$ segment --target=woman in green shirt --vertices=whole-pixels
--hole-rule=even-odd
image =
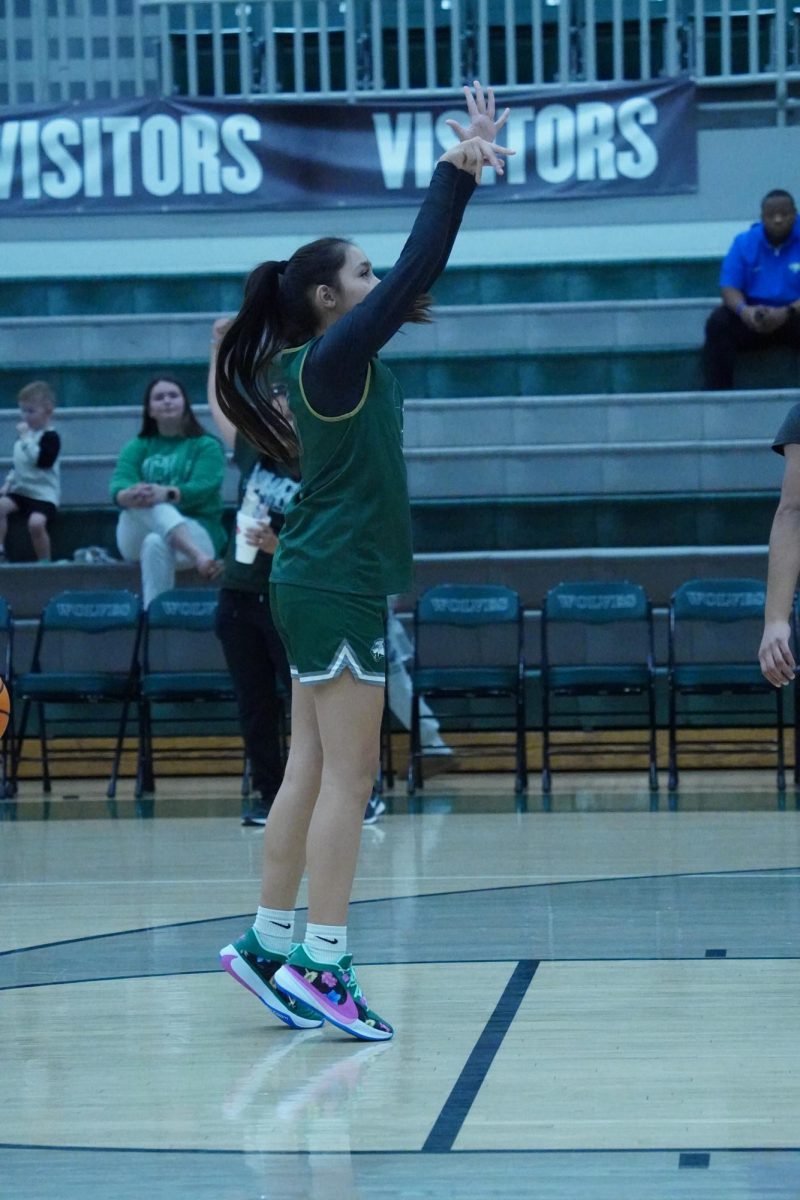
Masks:
[[[358,1039],[383,1040],[392,1037],[392,1026],[370,1008],[358,985],[347,948],[347,918],[365,805],[377,770],[385,677],[384,623],[387,594],[407,590],[411,583],[410,512],[402,447],[402,392],[378,352],[407,320],[427,321],[428,291],[446,264],[465,209],[485,164],[503,173],[502,153],[493,138],[508,114],[494,122],[494,98],[476,85],[475,98],[467,89],[470,130],[453,125],[462,141],[442,155],[408,241],[395,267],[379,282],[363,249],[340,238],[325,238],[302,247],[286,262],[263,262],[249,277],[241,310],[222,340],[217,359],[216,390],[223,413],[262,452],[287,463],[300,451],[301,488],[287,510],[271,572],[271,612],[287,651],[292,677],[292,741],[285,776],[266,823],[261,899],[254,928],[221,951],[222,966],[287,1024],[304,1029],[325,1019]],[[269,393],[269,365],[279,354],[289,389],[290,417],[275,406]],[[309,887],[308,921],[303,945],[294,945],[294,904],[305,864]]]
[[[222,523],[222,484],[226,461],[219,441],[206,432],[193,413],[184,387],[177,379],[161,373],[145,388],[143,420],[139,434],[122,448],[110,484],[111,497],[121,510],[117,528],[117,546],[124,560],[141,564],[143,601],[146,607],[154,597],[174,586],[175,572],[193,567],[206,579],[214,578],[221,569],[217,559],[226,541]]]

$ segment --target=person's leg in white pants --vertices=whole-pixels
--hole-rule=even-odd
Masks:
[[[170,543],[170,535],[181,526],[194,544],[205,556],[213,557],[214,549],[210,536],[200,523],[181,514],[173,505],[163,503],[147,508],[121,510],[117,528],[117,546],[125,562],[141,561],[143,603],[145,607],[158,595],[174,586],[176,572],[194,566],[193,560],[181,550],[176,550]]]

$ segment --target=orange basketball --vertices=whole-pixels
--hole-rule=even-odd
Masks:
[[[4,681],[0,677],[0,737],[2,737],[6,730],[10,719],[10,695]]]

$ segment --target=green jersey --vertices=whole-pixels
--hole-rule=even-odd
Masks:
[[[220,441],[208,434],[197,437],[165,437],[157,434],[149,437],[136,437],[122,447],[110,484],[110,493],[113,500],[119,491],[141,482],[178,487],[180,492],[179,512],[195,519],[207,530],[217,554],[222,550],[226,539],[221,519],[223,507],[221,491],[225,469],[225,459]]]
[[[289,506],[272,569],[271,581],[355,594],[386,595],[409,590],[412,580],[412,553],[410,508],[402,444],[403,396],[396,378],[377,356],[370,360],[361,401],[351,412],[326,418],[311,406],[303,388],[303,365],[314,340],[301,347],[284,351],[282,361],[289,389],[289,403],[299,436],[301,488]]]
[[[406,244],[395,266],[360,301],[303,346],[283,351],[282,362],[300,445],[301,487],[288,509],[272,571],[272,582],[375,598],[409,590],[413,581],[410,507],[402,444],[403,398],[397,381],[377,355],[414,311],[416,305],[444,268],[475,182],[471,174],[440,161]],[[371,269],[366,261],[358,266],[362,277]]]

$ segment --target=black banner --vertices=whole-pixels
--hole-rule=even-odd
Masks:
[[[0,110],[0,216],[177,211],[301,209],[416,202],[430,178],[436,159],[455,137],[445,122],[450,116],[467,125],[463,108],[452,98],[443,103],[365,100],[355,104],[273,104],[255,101],[170,99],[78,103]],[[502,99],[513,111],[500,140],[517,151],[502,179],[487,170],[478,197],[486,201],[664,194],[696,190],[697,174],[694,86],[685,80],[552,93],[523,92]]]

